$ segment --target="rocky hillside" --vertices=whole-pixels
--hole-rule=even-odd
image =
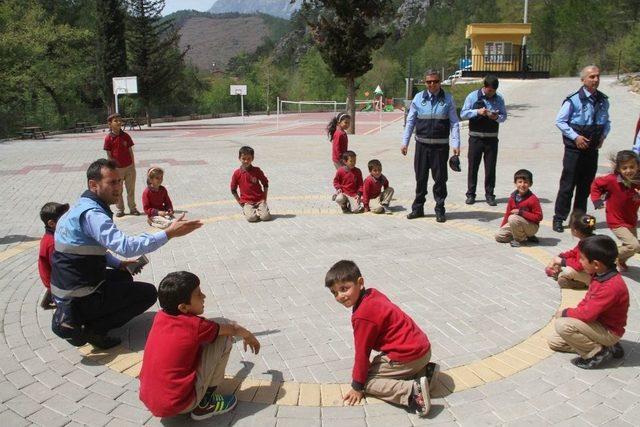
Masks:
[[[299,4],[291,4],[290,0],[244,0],[240,1],[236,0],[217,0],[216,2],[209,11],[211,13],[221,13],[236,12],[249,14],[259,12],[287,19],[290,17],[293,12],[299,8]]]

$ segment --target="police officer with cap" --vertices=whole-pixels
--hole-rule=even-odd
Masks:
[[[562,172],[555,204],[555,214],[553,220],[553,230],[557,232],[564,232],[563,221],[567,218],[571,208],[571,200],[574,194],[573,210],[586,211],[590,187],[596,173],[598,164],[598,152],[610,130],[609,109],[608,97],[598,90],[600,79],[600,69],[594,65],[583,67],[580,75],[583,86],[576,92],[566,98],[563,102],[556,119],[556,126],[561,130],[565,147]]]
[[[505,103],[501,95],[496,93],[499,85],[498,77],[489,75],[484,78],[483,88],[472,92],[466,98],[460,115],[462,120],[469,120],[469,147],[468,158],[469,162],[466,199],[466,204],[475,204],[478,171],[484,156],[485,178],[484,185],[486,202],[491,206],[497,206],[494,190],[496,179],[496,166],[498,150],[498,136],[499,124],[505,121],[507,117]]]
[[[441,76],[437,70],[428,70],[425,74],[425,82],[426,90],[420,92],[413,98],[408,114],[401,147],[401,154],[407,154],[409,142],[415,128],[416,147],[414,161],[414,168],[416,180],[416,194],[411,211],[407,216],[408,220],[424,216],[424,205],[427,193],[428,176],[430,170],[434,180],[433,191],[435,202],[435,212],[437,222],[446,222],[444,202],[447,196],[447,189],[446,185],[448,177],[447,165],[449,156],[449,147],[453,148],[453,155],[460,155],[459,121],[457,116],[455,103],[452,96],[441,89]]]

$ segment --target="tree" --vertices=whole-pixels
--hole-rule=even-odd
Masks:
[[[386,0],[302,0],[301,12],[311,29],[315,43],[323,59],[332,71],[336,77],[344,78],[347,89],[347,99],[348,111],[352,118],[348,132],[353,134],[355,130],[355,96],[356,88],[355,79],[363,75],[372,68],[372,53],[383,45],[386,39],[391,33],[391,20],[393,13],[393,2]]]
[[[162,19],[161,13],[165,5],[165,0],[127,0],[130,15],[127,27],[127,47],[130,57],[129,68],[133,75],[137,76],[138,84],[138,94],[144,108],[148,126],[151,126],[150,108],[152,103],[157,100],[166,98],[177,85],[175,84],[182,78],[184,65],[184,56],[187,51],[180,52],[178,46],[179,36],[171,20]]]
[[[106,106],[109,114],[114,113],[114,98],[112,84],[112,77],[125,77],[127,69],[125,31],[126,13],[121,0],[96,0],[96,10],[98,19],[96,23],[97,61],[98,67],[97,71],[100,90],[103,101]]]

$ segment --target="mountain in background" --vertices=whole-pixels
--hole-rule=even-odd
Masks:
[[[288,19],[295,10],[299,9],[299,3],[290,4],[290,0],[217,0],[209,11],[211,13],[221,13],[236,12],[250,14],[258,12],[282,18]]]

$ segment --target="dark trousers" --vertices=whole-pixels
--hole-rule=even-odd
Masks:
[[[100,335],[105,335],[109,330],[120,327],[136,316],[144,312],[157,301],[157,291],[154,285],[148,283],[133,281],[133,277],[127,272],[119,270],[107,269],[105,282],[99,287],[97,291],[85,297],[74,299],[73,304],[74,312],[78,322],[84,325],[93,332]]]
[[[416,181],[416,194],[415,199],[412,205],[412,211],[420,213],[424,213],[424,204],[428,193],[427,189],[429,173],[430,169],[434,180],[434,184],[432,190],[436,204],[434,209],[438,213],[445,213],[444,203],[447,196],[447,189],[446,185],[448,178],[448,170],[449,144],[425,144],[416,142],[416,148],[414,160],[414,166]]]
[[[575,196],[573,206],[574,210],[578,209],[586,212],[587,208],[587,203],[590,192],[590,187],[596,173],[598,165],[598,150],[593,149],[587,150],[582,150],[565,147],[563,162],[563,168],[559,184],[559,189],[556,199],[554,220],[565,220],[568,216],[570,211],[571,201],[575,190]]]
[[[470,136],[469,138],[468,161],[469,165],[468,172],[468,189],[466,195],[476,197],[476,192],[478,173],[480,165],[484,156],[484,172],[485,178],[484,183],[485,197],[495,197],[494,191],[496,178],[496,166],[498,151],[498,137],[485,138]]]

